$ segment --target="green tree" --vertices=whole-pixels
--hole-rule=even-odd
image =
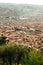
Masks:
[[[29,65],[40,65],[41,57],[40,53],[36,50],[34,49],[33,48],[31,52],[30,50],[29,57]]]
[[[5,54],[5,46],[1,45],[3,46],[0,46],[0,58],[2,61],[2,65],[5,65],[5,57],[6,59]]]
[[[41,55],[41,61],[40,65],[43,65],[43,48],[40,49],[41,53],[40,51]]]
[[[6,38],[8,37],[3,36],[1,37],[0,38],[0,45],[7,43],[6,42]]]
[[[30,49],[29,48],[25,46],[23,49],[23,56],[22,56],[20,61],[22,65],[29,65],[29,55]]]

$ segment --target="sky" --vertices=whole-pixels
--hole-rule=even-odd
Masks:
[[[22,4],[34,4],[39,5],[43,5],[43,0],[0,0],[0,3],[11,3]]]

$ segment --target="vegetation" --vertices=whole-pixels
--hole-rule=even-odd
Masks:
[[[43,55],[43,54],[38,51],[34,49],[31,49],[31,51],[28,47],[19,45],[12,44],[8,44],[6,45],[2,46],[4,45],[0,46],[0,65],[13,65],[13,64],[17,65],[21,64],[22,65],[42,65],[43,63],[43,59],[42,61]]]
[[[21,65],[19,64],[24,65],[43,65],[43,51],[38,51],[35,49],[30,49],[29,47],[21,45],[16,45],[13,43],[14,44],[11,43],[7,43],[9,44],[4,44],[4,47],[2,43],[2,45],[0,45],[0,65]],[[3,39],[1,40],[3,41]],[[5,40],[5,39],[4,38],[4,40]],[[4,43],[5,42],[3,42],[3,43]]]
[[[0,38],[0,45],[7,43],[6,42],[6,38],[8,37],[3,36],[1,37]]]

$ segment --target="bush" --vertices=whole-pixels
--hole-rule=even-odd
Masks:
[[[39,53],[37,50],[33,49],[34,50],[30,51],[29,56],[29,65],[40,65],[41,57],[40,51]]]
[[[21,64],[22,65],[42,65],[43,63],[43,59],[42,61],[43,56],[42,52],[40,52],[34,49],[30,50],[28,47],[20,45],[10,44],[5,44],[7,45],[2,46],[4,45],[0,46],[0,62],[1,64],[0,65],[2,64],[3,65],[13,65],[13,64],[17,65]]]

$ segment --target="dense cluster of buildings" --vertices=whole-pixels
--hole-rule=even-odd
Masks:
[[[28,28],[26,26],[22,27],[24,26],[19,26],[17,27],[14,22],[7,22],[9,23],[3,22],[5,23],[1,22],[0,23],[0,38],[2,35],[8,37],[6,38],[7,42],[9,42],[19,44],[25,45],[31,47],[38,48],[36,49],[43,48],[43,30],[36,30],[33,28],[32,27]],[[32,24],[32,26],[33,26],[33,25]]]

